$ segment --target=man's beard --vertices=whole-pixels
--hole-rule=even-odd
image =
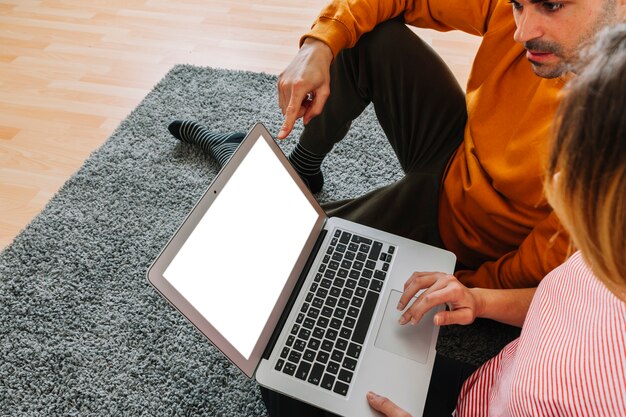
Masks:
[[[529,60],[533,67],[534,72],[539,76],[543,78],[556,78],[562,75],[567,70],[570,61],[563,52],[562,46],[554,42],[539,40],[531,40],[524,43],[524,49],[541,53],[552,53],[561,61],[553,66],[549,66],[542,63]]]

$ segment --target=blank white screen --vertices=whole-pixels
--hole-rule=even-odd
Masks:
[[[263,138],[259,138],[165,271],[163,275],[177,291],[248,360],[251,353],[318,217],[317,213],[282,165]]]

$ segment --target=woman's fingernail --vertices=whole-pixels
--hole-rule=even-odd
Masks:
[[[402,310],[404,307],[403,303],[401,302],[400,301],[397,305],[397,309],[400,310]]]
[[[403,316],[401,316],[399,320],[399,324],[403,325],[407,323],[408,320]]]

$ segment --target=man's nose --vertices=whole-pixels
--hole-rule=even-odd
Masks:
[[[540,17],[532,10],[528,10],[531,8],[526,8],[520,12],[519,19],[516,19],[517,27],[514,36],[514,40],[519,43],[524,43],[541,37],[544,35],[541,25]]]

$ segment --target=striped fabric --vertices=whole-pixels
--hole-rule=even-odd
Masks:
[[[540,284],[529,310],[520,338],[507,345],[499,354],[481,367],[466,381],[460,394],[455,417],[504,416],[626,417],[626,304],[614,295],[596,279],[578,251],[563,265],[553,271]]]
[[[203,150],[216,159],[220,166],[224,166],[233,154],[246,135],[243,133],[238,133],[222,134],[210,131],[203,126],[193,121],[183,121],[180,127],[180,140],[189,143],[199,145]]]

